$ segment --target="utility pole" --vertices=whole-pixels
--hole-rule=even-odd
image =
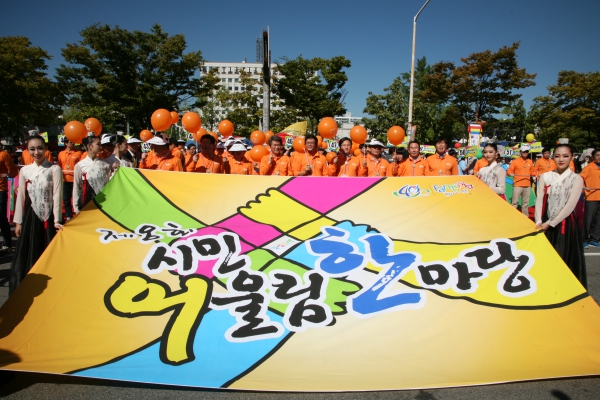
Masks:
[[[271,75],[270,70],[270,62],[269,27],[267,27],[267,31],[263,31],[263,120],[262,126],[263,132],[270,130],[270,90],[271,84],[270,79]]]

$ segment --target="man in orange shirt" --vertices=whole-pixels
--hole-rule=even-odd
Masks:
[[[532,171],[532,174],[537,177],[546,172],[552,171],[557,168],[554,160],[550,158],[550,148],[543,148],[542,153],[542,157],[537,160]]]
[[[172,136],[169,140],[169,150],[174,157],[179,158],[182,164],[182,166],[185,162],[184,152],[179,148],[177,139],[173,137]]]
[[[295,176],[327,176],[327,162],[325,157],[317,151],[318,140],[315,135],[310,134],[305,136],[305,149],[304,154],[298,153],[294,158],[292,165],[293,172]]]
[[[183,169],[180,158],[174,157],[169,150],[167,142],[159,136],[155,136],[146,142],[151,145],[151,148],[155,155],[153,157],[149,157],[147,152],[142,154],[142,159],[139,166],[140,169],[150,169],[166,171],[171,171],[182,172]]]
[[[427,168],[427,161],[420,156],[420,143],[417,141],[411,141],[408,145],[408,150],[409,156],[404,166],[403,170],[401,170],[399,176],[425,176]]]
[[[254,169],[252,163],[247,161],[244,156],[247,150],[245,146],[241,143],[236,143],[229,150],[229,151],[233,158],[229,160],[229,167],[226,172],[230,174],[249,175],[255,175]]]
[[[362,160],[359,172],[359,176],[378,177],[382,177],[386,176],[387,171],[389,164],[389,162],[381,156],[382,151],[384,147],[383,143],[373,138],[369,144],[369,153]]]
[[[214,153],[216,141],[214,137],[209,134],[204,134],[200,139],[200,143],[201,152],[198,156],[198,160],[196,164],[195,172],[204,173],[225,173],[225,167],[227,169],[229,164],[226,157],[219,157]]]
[[[18,169],[9,153],[3,149],[3,146],[0,142],[0,230],[3,236],[4,244],[0,249],[1,250],[8,250],[12,245],[12,237],[11,230],[7,216],[8,191],[8,184],[7,177],[14,178],[18,173]],[[23,152],[28,154],[28,151]]]
[[[518,202],[520,198],[522,201],[521,212],[529,219],[529,202],[531,187],[530,177],[531,177],[533,167],[533,163],[529,158],[530,145],[525,144],[521,146],[520,153],[520,157],[513,160],[510,165],[507,171],[507,176],[511,176],[514,177],[512,202],[513,208],[518,208]]]
[[[66,149],[62,151],[58,154],[58,165],[63,171],[63,203],[65,210],[66,221],[70,221],[73,216],[73,211],[71,202],[73,195],[74,170],[75,166],[82,158],[82,153],[75,149],[75,144],[66,138],[65,137],[64,144],[65,142]]]
[[[196,164],[198,160],[199,157],[197,153],[196,145],[194,144],[190,144],[186,153],[183,167],[186,172],[195,172]]]
[[[426,159],[426,176],[458,175],[458,165],[455,158],[446,154],[447,148],[447,144],[446,140],[442,138],[437,138],[435,142],[436,153]]]
[[[584,231],[583,233],[584,247],[600,247],[600,150],[596,149],[592,151],[592,161],[582,171],[580,175],[584,180],[585,207],[584,220]]]
[[[346,137],[339,140],[339,151],[338,156],[333,159],[331,164],[328,167],[328,176],[353,177],[359,176],[359,172],[362,161],[362,155],[356,156],[351,152],[352,142],[350,138]]]
[[[269,145],[271,149],[271,154],[263,157],[261,160],[259,169],[260,175],[293,176],[291,162],[288,156],[283,155],[283,143],[281,137],[273,135],[269,140]]]

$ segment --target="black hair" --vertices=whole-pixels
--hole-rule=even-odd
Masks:
[[[542,149],[542,153],[549,152],[552,150],[548,147],[545,147]]]
[[[405,159],[409,157],[409,153],[408,153],[407,149],[400,147],[401,148],[396,148],[395,152],[398,154],[402,155],[403,159]]]
[[[441,137],[439,137],[434,139],[434,144],[438,144],[439,143],[444,142],[445,145],[448,146],[448,144],[447,140]]]
[[[84,139],[87,139],[85,145],[86,149],[95,141],[97,140],[99,143],[100,139],[98,136],[89,136]]]
[[[448,150],[448,154],[451,156],[455,157],[457,155],[457,151],[454,149],[452,148]]]
[[[568,148],[572,156],[574,153],[573,147],[569,144],[563,143],[564,144],[559,144],[554,148],[554,152],[556,155],[556,150],[559,148],[564,147]]]
[[[175,137],[171,137],[170,139],[169,137],[169,144],[178,145],[178,141]]]
[[[318,140],[316,136],[312,134],[309,134],[305,136],[305,143],[310,139],[314,139],[315,141],[315,145],[318,145]]]
[[[270,137],[268,142],[271,147],[273,141],[279,142],[282,146],[283,145],[283,141],[281,137],[274,135]]]
[[[116,137],[115,144],[121,144],[126,142],[127,140],[124,136],[120,135],[117,135]]]
[[[484,148],[487,147],[492,147],[497,153],[498,149],[496,143],[486,143],[486,146],[485,144]]]
[[[599,149],[594,149],[591,154],[592,158],[593,158],[595,154],[599,151],[600,151]]]
[[[410,145],[414,143],[415,143],[419,146],[419,150],[421,146],[420,144],[421,143],[415,140],[413,140],[409,142],[407,147],[410,148]]]
[[[201,135],[200,142],[206,138],[210,140],[211,144],[214,145],[216,144],[216,140],[215,139],[212,135],[208,134]]]
[[[29,141],[35,139],[40,140],[42,143],[44,147],[46,147],[46,143],[43,137],[39,135],[35,134],[37,135],[32,135],[28,137],[27,138],[25,141],[26,145],[28,145]]]
[[[348,137],[344,137],[340,139],[338,143],[339,144],[339,148],[341,148],[342,144],[346,141],[350,141],[352,144],[352,140]]]

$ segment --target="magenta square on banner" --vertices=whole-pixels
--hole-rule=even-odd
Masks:
[[[244,240],[256,246],[260,246],[275,239],[276,237],[281,236],[281,233],[269,225],[258,223],[240,214],[237,214],[232,217],[225,220],[214,226],[224,228],[232,231],[236,233]]]
[[[300,177],[291,180],[281,187],[281,191],[286,194],[309,207],[321,213],[325,213],[345,202],[367,189],[382,178],[349,177],[343,178],[319,177]]]

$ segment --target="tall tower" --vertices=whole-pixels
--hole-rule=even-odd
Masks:
[[[263,39],[262,37],[258,37],[256,40],[256,62],[258,63],[262,63],[264,59],[263,58]]]

